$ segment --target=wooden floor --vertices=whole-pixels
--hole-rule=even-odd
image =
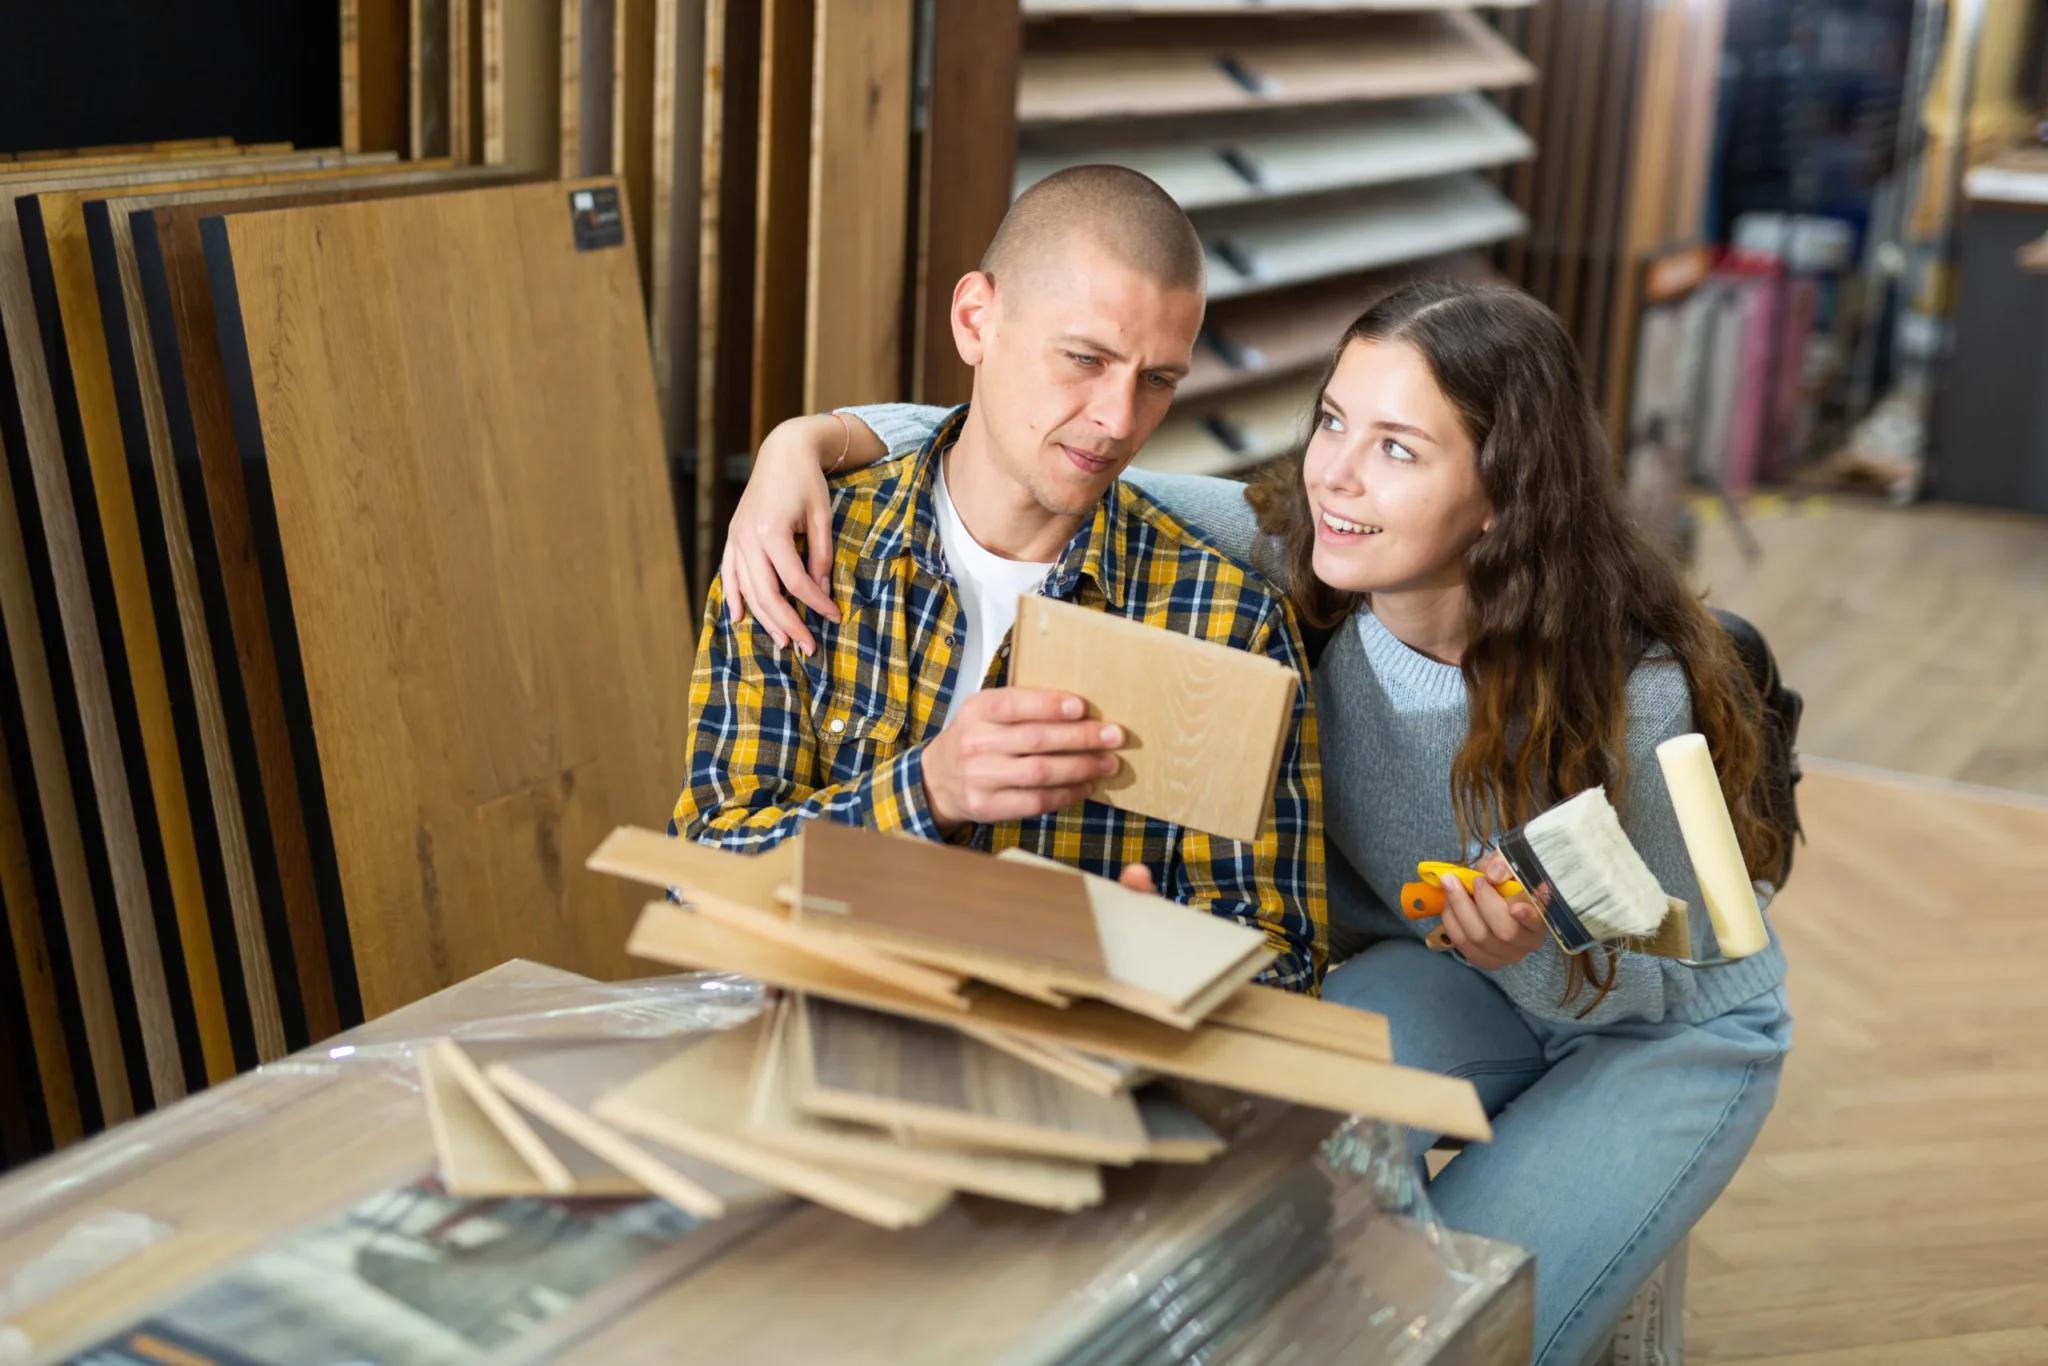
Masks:
[[[2041,921],[2048,865],[2048,721],[2048,523],[1926,508],[1903,512],[1851,504],[1755,523],[1765,560],[1740,567],[1725,527],[1708,528],[1702,566],[1718,601],[1752,616],[1772,638],[1792,683],[1807,695],[1806,752],[1855,761],[1855,766],[1812,758],[1800,800],[1811,840],[1774,915],[1792,963],[1794,1043],[1777,1106],[1752,1157],[1694,1235],[1686,1307],[1687,1360],[1837,1363],[2048,1363],[2048,1054],[2048,934]],[[2023,789],[2000,794],[1942,779]]]
[[[1810,702],[1800,738],[1805,752],[1887,769],[2048,796],[2048,519],[1943,507],[1893,509],[1873,501],[1836,498],[1761,509],[1748,522],[1763,552],[1755,563],[1744,563],[1728,524],[1702,527],[1699,578],[1711,591],[1711,601],[1750,616],[1771,642],[1787,675]]]

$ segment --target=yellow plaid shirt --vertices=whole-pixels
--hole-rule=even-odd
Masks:
[[[692,738],[689,772],[669,829],[681,837],[734,849],[766,850],[818,817],[903,834],[940,839],[923,787],[922,750],[941,730],[955,686],[963,624],[937,530],[932,494],[936,463],[964,422],[965,407],[951,413],[915,456],[883,462],[835,482],[833,591],[842,621],[811,623],[820,647],[811,658],[778,647],[752,620],[733,628],[717,581],[710,588],[690,691]],[[1144,863],[1166,897],[1259,927],[1280,955],[1266,979],[1291,989],[1315,991],[1326,962],[1325,895],[1320,783],[1313,706],[1299,633],[1283,595],[1209,546],[1139,490],[1119,481],[1055,563],[1042,589],[1047,595],[1278,659],[1304,675],[1264,828],[1252,843],[1233,841],[1092,802],[1037,819],[970,828],[963,838],[984,851],[1020,847],[1111,878],[1128,862]],[[992,662],[986,686],[1001,686],[1007,674],[1007,645]]]

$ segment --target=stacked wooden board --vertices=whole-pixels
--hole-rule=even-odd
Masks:
[[[1206,247],[1210,311],[1194,371],[1174,411],[1138,458],[1145,467],[1210,474],[1239,473],[1290,450],[1305,432],[1316,371],[1347,323],[1392,282],[1417,274],[1474,273],[1480,257],[1524,231],[1528,217],[1501,193],[1494,180],[1533,155],[1535,143],[1495,102],[1533,80],[1536,70],[1503,35],[1462,4],[1217,1],[1197,3],[1029,0],[1017,108],[1020,127],[1015,193],[1067,166],[1102,162],[1128,166],[1152,176],[1190,212]]]
[[[390,154],[183,145],[168,150],[17,161],[0,170],[0,569],[5,685],[0,691],[0,889],[6,892],[9,1072],[0,1145],[10,1156],[47,1148],[270,1059],[512,956],[537,956],[617,976],[630,900],[560,861],[624,814],[659,815],[672,801],[692,629],[630,236],[614,181],[536,182],[514,171],[395,161]]]
[[[420,1066],[445,1182],[457,1194],[652,1192],[703,1218],[786,1194],[889,1228],[922,1225],[962,1191],[1060,1211],[1099,1203],[1104,1165],[1205,1162],[1226,1148],[1228,1130],[1213,1089],[1386,1118],[1479,1140],[1489,1129],[1470,1083],[1391,1065],[1385,1019],[1253,983],[1273,954],[1258,931],[1027,855],[1002,857],[818,822],[768,853],[751,858],[628,828],[612,833],[589,866],[667,890],[678,900],[647,906],[630,936],[631,952],[659,963],[745,975],[783,990],[764,1013],[741,1027],[705,1036],[620,1039],[449,1039],[426,1053]]]

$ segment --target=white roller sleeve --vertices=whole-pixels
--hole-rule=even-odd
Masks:
[[[1660,743],[1656,751],[1685,845],[1722,955],[1742,959],[1767,947],[1768,936],[1704,735],[1691,733]]]

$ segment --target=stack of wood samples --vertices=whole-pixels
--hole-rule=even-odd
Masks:
[[[686,735],[682,688],[694,639],[663,467],[636,268],[615,181],[577,181],[245,213],[200,224],[229,398],[249,482],[250,516],[290,725],[318,742],[295,753],[299,791],[345,910],[364,1013],[374,1015],[514,955],[618,975],[624,897],[563,862],[560,851],[586,845],[622,811],[666,810]]]
[[[1016,860],[819,822],[757,858],[622,828],[591,857],[591,867],[669,889],[688,906],[662,902],[644,909],[629,945],[643,959],[751,977],[784,990],[762,1016],[711,1036],[447,1041],[427,1061],[428,1100],[444,1172],[474,1195],[595,1190],[608,1171],[705,1218],[782,1192],[888,1229],[924,1225],[961,1191],[1068,1213],[1102,1201],[1104,1166],[1207,1163],[1225,1150],[1231,1127],[1213,1089],[1398,1120],[1479,1139],[1489,1131],[1470,1084],[1391,1065],[1385,1019],[1252,983],[1273,955],[1258,930],[1036,859]]]
[[[1314,371],[1346,323],[1391,283],[1415,274],[1473,273],[1478,257],[1523,232],[1527,217],[1495,186],[1497,176],[1532,157],[1535,143],[1493,101],[1533,80],[1535,67],[1471,8],[1458,4],[1080,3],[1076,0],[1026,0],[1015,192],[1066,166],[1104,162],[1129,166],[1155,178],[1191,215],[1206,244],[1210,309],[1198,362],[1179,404],[1138,458],[1146,467],[1213,474],[1236,473],[1286,452],[1306,429]]]

